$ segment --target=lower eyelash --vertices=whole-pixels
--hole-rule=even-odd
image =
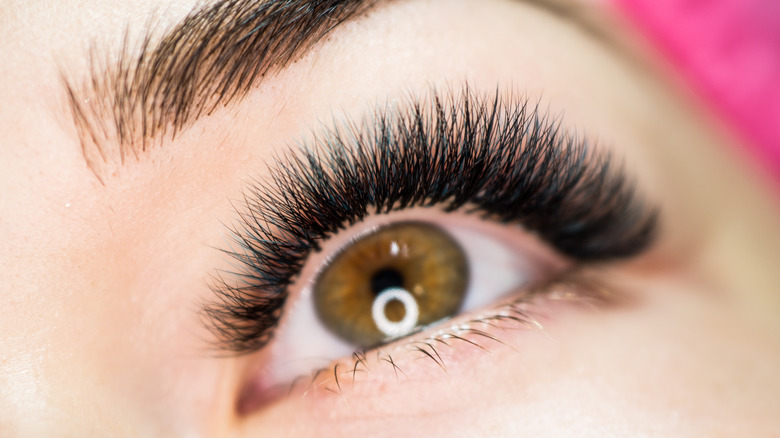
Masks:
[[[398,383],[409,377],[407,365],[414,362],[414,367],[418,367],[421,360],[448,374],[449,356],[459,356],[465,347],[488,354],[498,345],[522,353],[502,337],[501,333],[510,331],[525,330],[544,333],[545,329],[540,319],[551,319],[544,310],[544,300],[569,303],[592,308],[599,308],[625,302],[625,296],[614,292],[598,280],[592,271],[577,267],[553,280],[529,289],[494,308],[449,325],[443,322],[424,328],[417,334],[371,350],[354,352],[350,358],[338,360],[327,367],[317,369],[307,376],[299,376],[283,388],[278,387],[271,391],[272,395],[262,395],[254,391],[245,392],[239,402],[238,413],[248,413],[282,396],[317,397],[324,395],[347,396],[347,388],[352,389],[361,384],[361,377],[383,371],[380,366],[391,372]],[[442,325],[446,326],[429,334],[419,335]]]

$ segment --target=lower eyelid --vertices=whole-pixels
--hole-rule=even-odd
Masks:
[[[247,414],[286,398],[300,398],[313,406],[327,408],[334,400],[365,396],[375,397],[388,391],[391,385],[397,385],[397,391],[404,391],[405,385],[473,373],[485,354],[489,356],[496,348],[507,348],[524,355],[534,355],[523,345],[528,336],[546,335],[545,326],[552,324],[568,310],[586,308],[603,308],[624,302],[626,297],[603,285],[588,272],[576,269],[552,281],[516,294],[489,309],[464,315],[436,324],[417,333],[384,346],[337,360],[307,376],[300,376],[288,384],[272,388],[264,387],[262,375],[257,373],[249,377],[237,405],[238,413]]]

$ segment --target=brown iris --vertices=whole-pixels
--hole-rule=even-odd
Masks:
[[[363,347],[375,346],[390,338],[403,336],[414,329],[453,315],[460,309],[468,282],[468,267],[465,253],[447,232],[431,224],[422,222],[400,222],[380,229],[359,239],[339,253],[318,278],[314,290],[315,305],[320,319],[331,331],[352,344]]]

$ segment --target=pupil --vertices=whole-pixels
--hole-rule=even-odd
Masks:
[[[371,290],[376,295],[389,288],[403,288],[403,277],[397,270],[390,268],[380,270],[373,275],[371,279]]]

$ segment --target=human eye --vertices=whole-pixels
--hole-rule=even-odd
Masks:
[[[657,212],[640,198],[631,181],[609,153],[593,147],[582,137],[566,132],[559,121],[545,115],[521,97],[479,97],[467,89],[444,97],[434,92],[428,100],[379,110],[363,123],[350,122],[318,134],[306,148],[294,149],[276,161],[269,178],[252,184],[239,211],[239,222],[232,229],[236,244],[228,252],[236,262],[234,272],[219,273],[213,287],[217,298],[203,309],[221,350],[244,354],[266,351],[253,391],[270,393],[306,374],[318,375],[331,363],[337,386],[340,359],[353,359],[352,372],[368,353],[391,345],[405,345],[443,367],[437,346],[452,347],[451,339],[482,350],[484,341],[500,342],[500,330],[540,325],[535,312],[544,310],[543,300],[553,298],[592,297],[592,289],[577,280],[561,289],[561,284],[589,266],[635,256],[651,246],[657,227]]]

